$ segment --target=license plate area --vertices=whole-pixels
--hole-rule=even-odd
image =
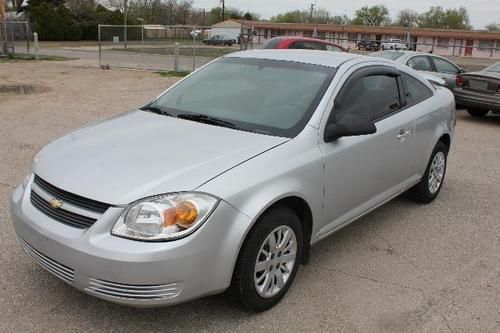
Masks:
[[[488,90],[488,82],[486,81],[472,79],[470,80],[469,81],[469,86],[474,89],[481,90]]]

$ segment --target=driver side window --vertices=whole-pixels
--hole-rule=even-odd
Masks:
[[[362,77],[351,83],[348,83],[346,87],[347,91],[342,94],[342,100],[334,112],[336,120],[346,114],[352,114],[368,120],[376,120],[400,109],[401,107],[398,82],[397,78],[393,76],[383,75],[371,75]]]

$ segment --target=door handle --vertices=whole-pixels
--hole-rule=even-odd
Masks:
[[[397,139],[400,140],[405,138],[412,133],[410,130],[401,129],[398,135],[397,134]]]

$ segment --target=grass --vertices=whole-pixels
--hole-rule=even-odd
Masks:
[[[19,62],[25,62],[36,61],[35,56],[30,54],[9,54],[6,56],[0,56],[0,63]],[[73,58],[58,56],[44,55],[40,55],[39,58],[40,61],[63,61],[74,60],[77,58]]]
[[[164,77],[183,77],[191,73],[189,72],[191,71],[156,71],[155,73],[160,75]]]

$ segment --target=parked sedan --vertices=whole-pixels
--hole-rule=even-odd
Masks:
[[[17,238],[26,252],[45,269],[75,288],[108,301],[140,307],[176,304],[229,289],[251,311],[262,311],[276,305],[291,286],[300,265],[307,263],[311,246],[379,206],[406,191],[416,202],[429,203],[437,197],[444,182],[448,152],[453,139],[455,118],[453,94],[446,88],[435,87],[410,68],[380,59],[349,54],[298,50],[257,50],[229,54],[187,76],[144,107],[82,128],[50,143],[37,153],[26,178],[13,192],[11,202],[12,221]]]
[[[466,108],[469,114],[475,117],[483,117],[487,115],[489,111],[496,113],[500,113],[500,62],[498,62],[480,71],[462,74],[457,77],[457,86],[454,91],[457,106]]]
[[[261,49],[303,49],[318,50],[338,52],[348,52],[348,50],[339,45],[323,40],[314,38],[300,37],[275,37],[265,42]]]
[[[203,40],[203,43],[207,45],[214,45],[231,46],[236,43],[235,39],[228,36],[220,35],[215,35],[211,37],[211,38]]]
[[[414,69],[414,70],[426,72],[431,75],[435,76],[445,81],[446,87],[452,90],[455,88],[456,84],[457,75],[465,72],[461,67],[455,64],[446,58],[431,54],[411,51],[381,51],[372,53],[369,55],[389,59],[408,66]]]
[[[357,43],[358,50],[373,51],[378,51],[380,48],[380,42],[372,40],[362,40]]]

